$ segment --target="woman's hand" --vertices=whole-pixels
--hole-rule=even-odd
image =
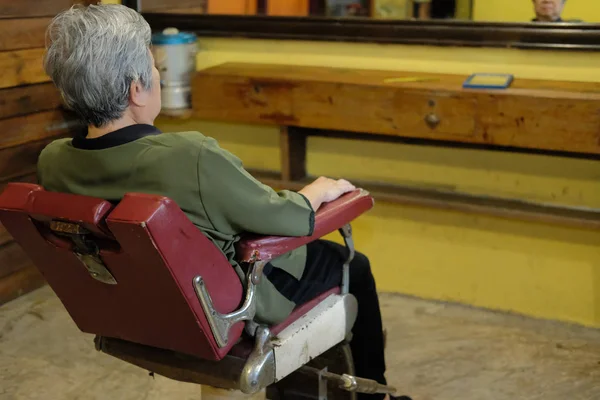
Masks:
[[[314,211],[317,211],[323,203],[334,201],[344,194],[352,191],[357,188],[345,179],[335,180],[324,177],[320,177],[313,182],[298,192],[305,196],[309,201]]]

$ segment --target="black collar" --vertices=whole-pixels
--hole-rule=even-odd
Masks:
[[[90,139],[86,138],[86,133],[74,137],[72,141],[73,147],[86,150],[97,150],[110,148],[125,144],[150,135],[156,135],[161,134],[161,131],[152,125],[142,124],[137,124],[122,128],[99,137]]]

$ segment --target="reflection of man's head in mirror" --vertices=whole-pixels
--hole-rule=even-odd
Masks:
[[[540,22],[558,22],[562,21],[561,16],[562,11],[564,7],[566,0],[533,0],[535,8],[536,17],[533,21]]]

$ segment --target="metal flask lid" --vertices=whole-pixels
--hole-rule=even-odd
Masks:
[[[162,33],[157,33],[152,36],[152,43],[155,45],[178,45],[191,44],[197,42],[197,36],[193,33],[185,32],[181,32],[176,28],[171,27],[164,29]]]

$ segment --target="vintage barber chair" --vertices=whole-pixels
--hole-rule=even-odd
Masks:
[[[128,194],[117,205],[95,198],[48,192],[33,184],[11,183],[0,196],[0,221],[31,258],[62,302],[81,331],[95,334],[96,349],[152,372],[172,379],[254,394],[269,386],[268,396],[289,398],[327,396],[352,398],[354,392],[394,392],[391,388],[353,377],[351,358],[346,341],[356,317],[357,305],[355,298],[347,293],[348,279],[346,264],[342,286],[301,306],[282,324],[269,327],[255,324],[255,287],[261,281],[263,268],[269,260],[336,230],[343,234],[352,259],[353,247],[349,222],[371,208],[374,202],[367,192],[358,190],[324,206],[316,215],[314,236],[297,238],[248,236],[237,245],[238,260],[248,271],[245,289],[223,254],[186,217],[176,204],[167,198],[141,194]]]

